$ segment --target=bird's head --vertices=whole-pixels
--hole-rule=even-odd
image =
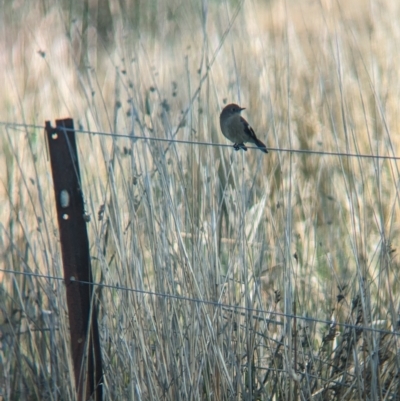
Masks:
[[[240,114],[241,111],[245,109],[234,103],[231,103],[224,107],[224,108],[221,113],[221,116],[226,115],[226,116],[236,114]]]

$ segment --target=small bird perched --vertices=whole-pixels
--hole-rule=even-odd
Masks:
[[[264,152],[267,153],[266,145],[257,138],[254,131],[247,121],[240,115],[241,111],[245,109],[236,104],[232,103],[225,106],[220,115],[220,124],[221,130],[224,136],[235,144],[233,146],[236,151],[240,149],[247,151],[247,147],[243,144],[247,142],[253,143]]]

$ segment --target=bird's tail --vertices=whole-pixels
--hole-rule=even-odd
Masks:
[[[257,147],[259,147],[263,152],[268,153],[266,146],[263,142],[257,139],[256,139],[255,143]]]

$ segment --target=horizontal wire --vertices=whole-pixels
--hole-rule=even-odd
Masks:
[[[201,146],[208,146],[232,148],[232,145],[218,143],[171,139],[165,138],[149,137],[133,135],[96,131],[85,130],[76,128],[72,129],[64,128],[65,131],[73,131],[77,133],[103,136],[119,138],[154,141],[181,144],[187,144]],[[328,156],[350,157],[371,159],[390,160],[400,160],[400,156],[379,155],[338,152],[329,152],[314,150],[297,149],[281,148],[267,147],[267,151],[294,153],[315,155]],[[31,124],[0,122],[0,124],[7,127],[41,129],[45,130],[45,127]],[[259,149],[258,147],[245,145],[249,149]]]
[[[211,301],[192,298],[188,297],[155,292],[105,284],[75,280],[78,283],[108,288],[134,292],[142,294],[169,298],[191,302],[201,303],[218,307],[273,315],[288,318],[294,318],[305,321],[330,325],[334,324],[341,327],[358,329],[385,334],[392,334],[398,336],[397,332],[350,324],[324,320],[272,311],[268,311],[261,309],[249,308],[242,306],[237,306]],[[99,132],[77,129],[64,129],[67,131],[74,131],[79,133],[131,139],[157,141],[164,142],[183,144],[199,145],[203,146],[232,147],[232,145],[206,142],[201,142],[151,137],[136,136],[123,134],[118,134],[106,132]],[[279,148],[268,148],[268,150],[275,151],[318,155],[351,157],[381,159],[394,160],[400,160],[400,157],[395,156],[373,155],[336,152],[325,152],[321,151]],[[13,271],[14,270],[0,269],[3,273],[19,274],[64,281],[64,278],[34,273]],[[0,125],[13,128],[23,128],[38,129],[45,130],[44,126],[30,124],[1,122],[0,120]],[[259,149],[256,147],[248,147],[251,149]]]
[[[276,315],[275,316],[300,320],[308,322],[325,324],[330,326],[333,325],[341,327],[378,333],[383,334],[389,334],[397,336],[400,336],[399,332],[352,324],[346,323],[341,323],[331,320],[326,320],[284,313],[283,312],[271,311],[255,308],[251,308],[238,305],[232,305],[209,300],[205,300],[183,296],[131,288],[122,286],[77,280],[72,276],[69,280],[76,283],[111,289],[133,292],[139,294],[155,296],[184,301],[214,306],[226,310],[237,310],[262,314]],[[0,269],[0,272],[19,275],[50,279],[60,281],[65,281],[66,279],[61,277],[45,275],[39,273],[23,272],[6,269]],[[277,322],[266,319],[268,323],[280,324],[282,322]]]

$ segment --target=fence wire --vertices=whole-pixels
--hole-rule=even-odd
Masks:
[[[88,135],[94,135],[117,138],[123,138],[137,141],[138,140],[172,143],[178,144],[198,146],[203,146],[227,148],[232,148],[233,146],[229,144],[197,141],[183,140],[172,138],[163,138],[116,133],[99,131],[86,130],[75,128],[72,131],[79,134]],[[268,151],[276,152],[291,153],[327,156],[331,156],[353,158],[358,158],[384,160],[392,160],[396,161],[400,160],[400,156],[395,156],[375,154],[347,153],[349,152],[330,152],[308,149],[297,149],[273,147],[267,147]],[[10,128],[17,129],[30,129],[45,130],[44,126],[28,124],[4,122],[0,121],[0,125]],[[258,150],[260,149],[255,146],[250,146],[246,145],[247,149]],[[64,131],[70,131],[66,127]]]
[[[396,330],[387,330],[366,326],[347,323],[341,323],[334,320],[328,320],[318,319],[311,317],[257,308],[253,308],[239,305],[233,305],[225,303],[221,303],[216,301],[188,297],[179,295],[162,293],[153,291],[131,288],[123,286],[78,280],[75,277],[67,278],[36,273],[16,271],[14,270],[0,269],[1,272],[8,274],[22,275],[31,277],[42,278],[50,280],[61,281],[69,280],[81,284],[88,285],[121,291],[133,292],[133,293],[170,299],[201,304],[208,305],[228,311],[238,311],[255,313],[259,315],[271,315],[288,319],[293,319],[310,323],[314,323],[325,324],[329,326],[333,325],[344,328],[362,330],[370,332],[400,336],[400,332]],[[272,324],[282,325],[282,323],[277,321],[272,321],[267,318],[261,317],[262,320]]]

